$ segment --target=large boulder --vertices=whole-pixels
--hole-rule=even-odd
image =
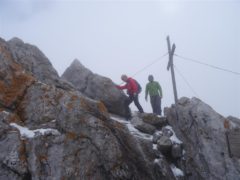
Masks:
[[[226,118],[217,113],[209,106],[200,100],[196,98],[188,99],[190,98],[182,97],[178,102],[178,121],[176,115],[176,108],[174,105],[170,108],[165,108],[165,114],[169,123],[173,128],[178,137],[183,141],[185,153],[184,152],[185,160],[185,173],[188,179],[197,179],[201,180],[210,179],[230,179],[232,180],[240,178],[240,163],[237,159],[229,157],[228,149],[225,132],[224,123],[226,122]],[[237,123],[232,123],[229,117],[229,123],[237,127]]]
[[[139,116],[133,116],[133,119],[132,117],[131,122],[135,128],[144,133],[151,134],[151,135],[155,133],[154,132],[156,131],[156,128],[152,125],[144,122],[142,118]]]
[[[109,111],[110,112],[120,115],[125,116],[127,115],[126,108],[125,109],[124,103],[127,97],[125,96],[123,92],[117,89],[115,84],[113,83],[111,79],[92,73],[90,70],[85,67],[76,59],[75,59],[70,66],[66,70],[63,74],[62,77],[63,79],[68,81],[72,83],[76,88],[77,89],[84,94],[89,97],[96,100],[102,101]]]
[[[157,142],[157,146],[158,150],[164,154],[169,154],[171,151],[172,146],[172,142],[169,137],[165,136],[162,136]]]
[[[158,129],[160,129],[164,126],[167,125],[167,121],[166,117],[162,116],[159,116],[155,114],[151,113],[142,113],[140,117],[141,117],[142,120],[143,118],[143,122],[147,123],[152,125]]]

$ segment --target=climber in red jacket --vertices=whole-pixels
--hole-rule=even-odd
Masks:
[[[142,113],[144,112],[142,107],[139,102],[138,95],[140,92],[140,90],[138,84],[135,80],[131,78],[126,76],[127,75],[122,75],[121,78],[126,84],[122,86],[117,86],[117,88],[123,90],[123,89],[127,89],[127,93],[129,96],[125,103],[125,106],[127,114],[126,118],[129,119],[131,118],[131,112],[129,110],[129,106],[134,100],[134,103],[138,109],[140,113]]]

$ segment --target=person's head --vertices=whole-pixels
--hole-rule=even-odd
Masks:
[[[153,82],[154,78],[153,75],[149,75],[148,78],[149,81],[152,82]]]
[[[125,74],[121,76],[121,79],[125,82],[127,82],[128,76],[127,78],[127,74],[126,76]]]

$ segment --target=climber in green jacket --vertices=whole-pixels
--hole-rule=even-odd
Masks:
[[[153,112],[154,113],[158,115],[161,115],[162,109],[161,111],[161,106],[162,90],[160,84],[156,81],[154,81],[154,79],[153,75],[149,75],[148,78],[149,81],[146,86],[145,93],[145,99],[147,102],[148,94],[150,95],[150,100]]]

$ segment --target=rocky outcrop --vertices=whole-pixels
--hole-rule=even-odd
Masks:
[[[225,134],[226,130],[224,127],[225,118],[214,111],[211,107],[204,103],[200,100],[196,98],[188,99],[190,98],[181,98],[178,103],[178,112],[179,120],[177,120],[175,109],[175,106],[165,109],[165,114],[167,117],[168,122],[172,125],[174,130],[179,138],[183,141],[185,151],[184,158],[181,169],[184,169],[187,179],[215,179],[234,180],[240,178],[240,165],[239,161],[235,158],[230,158],[228,152],[228,148]],[[227,118],[229,119],[230,126],[239,128],[238,124],[231,121],[231,118]]]
[[[66,70],[63,74],[62,77],[63,79],[68,81],[72,83],[78,90],[87,96],[93,99],[97,100],[102,101],[109,111],[115,114],[121,115],[124,116],[127,114],[126,110],[124,107],[124,103],[126,99],[126,97],[123,92],[122,92],[116,88],[115,84],[110,79],[93,73],[88,69],[81,64],[76,58],[71,65]]]
[[[231,116],[224,118],[207,105],[197,98],[181,98],[178,102],[178,116],[176,116],[176,109],[174,105],[165,109],[165,116],[161,117],[150,113],[134,114],[132,121],[127,121],[119,116],[125,114],[123,104],[125,95],[115,87],[114,83],[109,79],[95,74],[75,60],[62,76],[73,84],[67,83],[60,79],[48,59],[35,47],[15,38],[7,42],[0,38],[0,168],[0,180],[61,179],[69,179],[128,180],[153,180],[162,179],[171,180],[214,179],[234,180],[240,178],[240,161],[234,156],[230,158],[225,133],[234,130],[231,135],[238,141],[233,135],[240,132],[240,120]]]
[[[24,43],[21,39],[17,38],[13,38],[7,42],[9,50],[11,51],[12,56],[16,62],[22,66],[24,70],[40,81],[47,84],[57,86],[64,89],[72,89],[73,87],[71,84],[63,80],[59,77],[57,72],[53,67],[51,63],[47,57],[35,46],[27,43]]]
[[[26,62],[20,62],[13,52],[13,47],[10,48],[8,42],[0,39],[0,143],[0,179],[9,180],[46,179],[96,179],[101,180],[110,179],[148,180],[163,179],[175,179],[166,160],[154,162],[155,157],[149,141],[141,141],[130,134],[129,130],[122,124],[111,119],[107,109],[102,102],[88,98],[78,91],[72,89],[70,90],[47,84],[54,79],[40,76],[34,71],[29,70],[27,65],[22,65]],[[45,69],[51,69],[49,66]],[[51,75],[55,72],[49,72]]]

